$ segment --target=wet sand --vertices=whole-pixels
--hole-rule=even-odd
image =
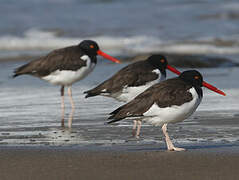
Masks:
[[[127,179],[136,179],[140,180],[151,179],[172,179],[183,180],[187,179],[194,180],[211,180],[218,179],[229,180],[238,179],[239,175],[238,167],[239,161],[239,150],[231,151],[231,148],[222,150],[214,149],[206,149],[189,150],[185,152],[168,152],[163,150],[157,151],[139,151],[135,152],[121,151],[99,151],[95,150],[91,151],[85,151],[75,149],[47,148],[0,148],[0,167],[1,171],[0,176],[0,180],[25,180],[29,179],[40,180],[46,180],[89,179],[111,179],[118,180]]]

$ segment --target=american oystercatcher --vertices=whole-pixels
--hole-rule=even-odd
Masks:
[[[173,151],[181,151],[185,149],[175,147],[171,141],[167,132],[167,124],[180,122],[192,115],[197,108],[201,101],[203,97],[203,92],[201,87],[204,86],[220,94],[225,95],[225,93],[219,90],[213,86],[203,81],[203,77],[198,71],[194,70],[188,70],[190,71],[185,71],[178,77],[166,80],[160,83],[154,85],[149,88],[134,99],[128,103],[120,107],[111,113],[110,119],[114,119],[108,122],[109,124],[115,122],[119,121],[126,118],[139,118],[156,126],[162,126],[162,130],[164,134],[168,150]]]
[[[72,92],[71,88],[72,84],[82,79],[88,75],[94,68],[97,62],[97,55],[101,55],[105,58],[117,63],[121,62],[120,61],[108,55],[99,49],[99,47],[97,43],[91,40],[84,40],[78,45],[67,47],[60,49],[55,50],[51,52],[45,56],[38,59],[32,61],[16,69],[14,73],[13,77],[26,74],[34,76],[47,81],[52,84],[61,86],[61,91],[60,89],[62,100],[61,99],[62,117],[62,126],[64,126],[64,87],[68,85],[68,96],[69,94],[72,109],[70,117],[68,121],[68,126],[71,127],[72,125],[72,118],[75,108],[75,106],[72,97]]]
[[[162,55],[156,54],[151,56],[146,60],[133,63],[123,68],[110,78],[91,90],[86,91],[86,98],[100,95],[102,96],[106,96],[114,98],[119,101],[124,102],[128,102],[144,91],[151,86],[162,81],[166,79],[166,68],[174,72],[177,70],[170,66],[168,64],[166,57]],[[141,125],[141,121],[134,120],[133,131],[132,135],[137,138],[139,137]],[[135,131],[137,126],[137,132]]]

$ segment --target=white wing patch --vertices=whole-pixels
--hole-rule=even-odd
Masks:
[[[160,108],[157,104],[153,104],[153,105],[148,111],[143,114],[145,116],[144,120],[147,122],[157,126],[161,126],[166,123],[173,123],[180,122],[187,118],[193,114],[200,103],[202,98],[199,98],[197,93],[195,89],[193,88],[189,89],[189,91],[192,95],[193,99],[189,102],[187,102],[181,105],[182,106],[177,106],[175,105],[170,107]]]
[[[46,76],[42,77],[42,79],[47,81],[53,84],[58,85],[62,85],[69,86],[78,81],[82,79],[88,75],[94,68],[95,67],[95,63],[91,63],[89,56],[85,55],[84,55],[80,58],[85,61],[86,61],[86,66],[81,67],[81,68],[76,71],[70,70],[57,70]]]
[[[111,94],[111,96],[120,101],[127,102],[131,101],[133,99],[138,95],[143,92],[147,89],[153,85],[162,81],[166,79],[166,77],[165,76],[161,74],[160,70],[156,69],[155,69],[151,72],[158,74],[158,78],[155,80],[149,82],[144,85],[135,87],[131,87],[125,86],[122,91],[123,92],[114,93],[116,94]]]

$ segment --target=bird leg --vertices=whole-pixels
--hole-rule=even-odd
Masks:
[[[136,132],[137,122],[138,121],[134,120],[133,121],[134,125],[133,123],[132,136],[135,137],[136,136]]]
[[[62,110],[61,119],[61,126],[64,127],[64,86],[61,86],[60,93],[61,91],[61,112]]]
[[[68,120],[68,127],[71,128],[72,124],[73,117],[75,109],[75,107],[72,97],[72,90],[70,85],[68,88],[68,94],[70,98],[70,101],[72,109],[71,113]]]
[[[141,126],[142,122],[139,120],[134,120],[133,130],[132,133],[133,137],[137,138],[138,139],[139,138]],[[136,132],[136,128],[137,126],[137,130]]]
[[[186,149],[182,148],[179,148],[175,147],[170,139],[170,138],[167,132],[167,124],[165,124],[162,126],[162,130],[165,136],[165,140],[167,145],[168,150],[171,151],[183,151]]]
[[[137,122],[137,127],[136,138],[139,138],[140,134],[141,126],[142,123],[139,119]]]

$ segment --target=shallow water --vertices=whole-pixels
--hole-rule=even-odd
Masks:
[[[105,125],[107,118],[107,114],[122,104],[113,99],[102,97],[98,97],[85,99],[83,93],[109,77],[118,70],[128,64],[112,64],[101,60],[95,70],[85,79],[73,85],[73,96],[76,106],[72,130],[60,127],[61,116],[60,111],[60,88],[49,84],[36,78],[29,76],[21,76],[15,79],[9,78],[13,70],[24,62],[8,62],[0,64],[0,123],[0,145],[5,146],[25,145],[60,146],[91,146],[91,145],[104,148],[122,146],[131,148],[148,146],[165,147],[162,133],[160,127],[154,127],[144,123],[142,129],[142,136],[138,141],[131,137],[132,122],[128,121],[123,121],[115,125]],[[197,145],[239,145],[239,86],[237,78],[239,68],[222,68],[200,69],[206,81],[213,84],[227,93],[226,97],[221,96],[204,89],[204,98],[196,113],[193,116],[181,123],[169,125],[169,133],[176,144],[186,146]],[[70,103],[66,97],[66,121],[70,111]],[[169,78],[174,75],[168,73]]]

